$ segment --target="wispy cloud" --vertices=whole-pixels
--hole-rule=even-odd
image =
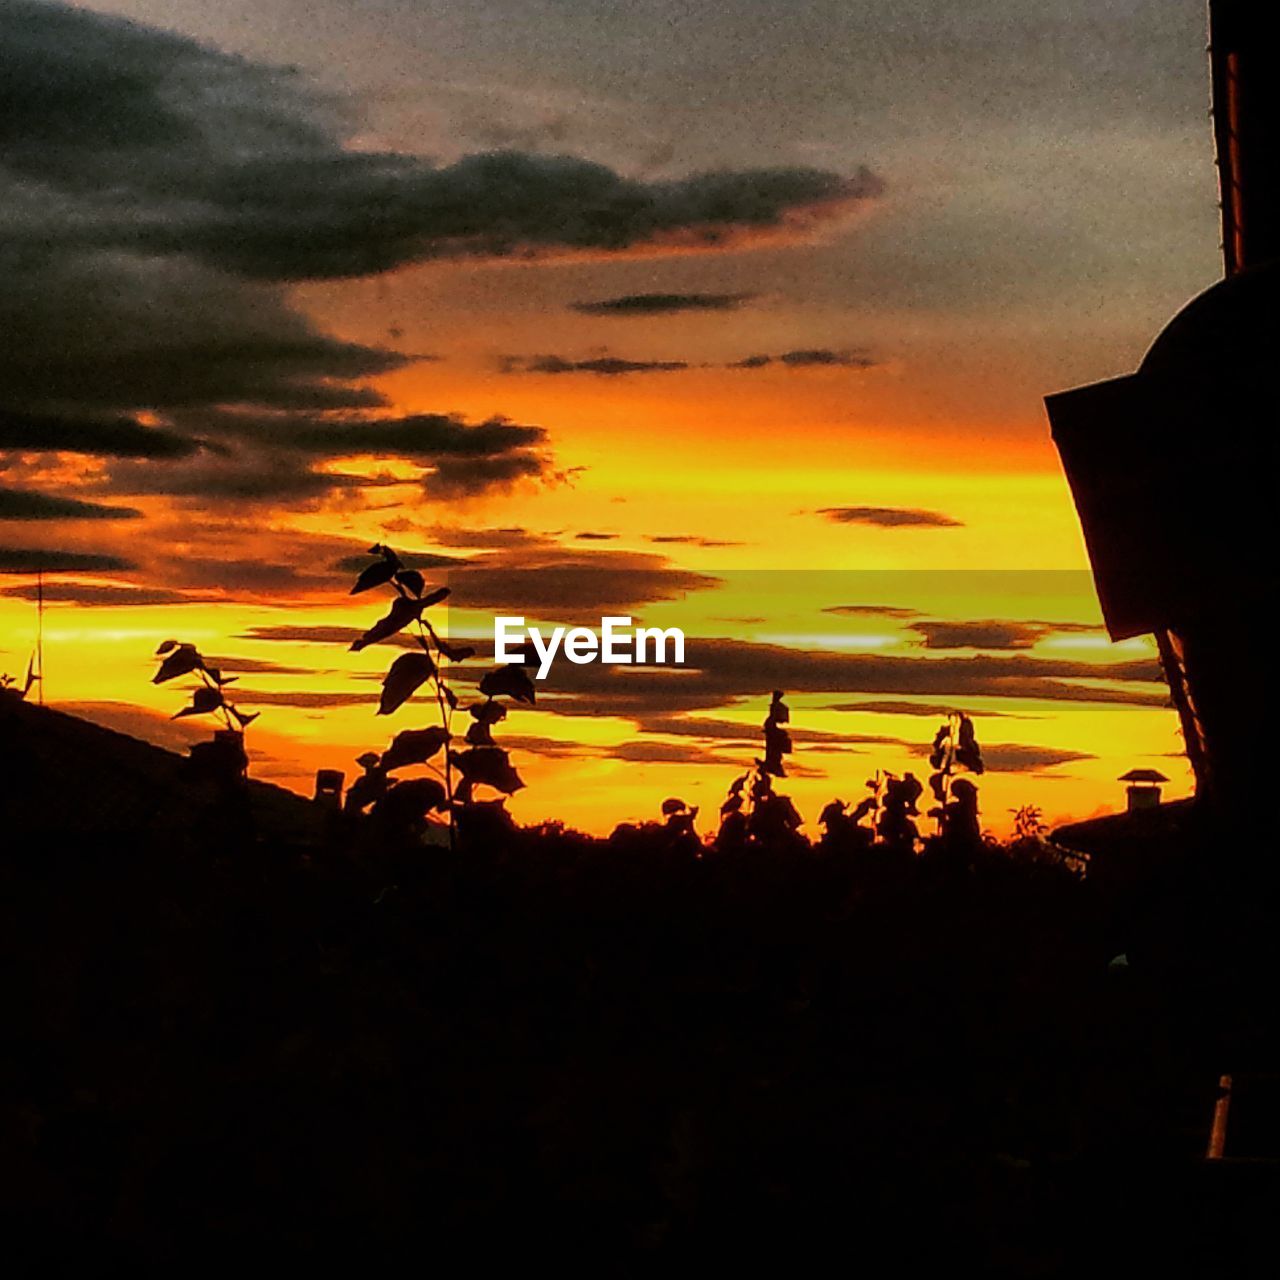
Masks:
[[[572,304],[572,309],[584,314],[618,317],[656,315],[686,312],[721,312],[735,310],[754,299],[756,295],[745,293],[642,293]]]
[[[857,524],[883,528],[947,528],[962,527],[962,522],[942,513],[919,509],[872,506],[821,507],[816,513],[835,523],[844,524]]]
[[[107,505],[37,491],[0,487],[0,521],[106,520],[137,519],[142,513],[135,508]]]

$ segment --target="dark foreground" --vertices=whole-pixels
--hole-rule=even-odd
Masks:
[[[1204,898],[1184,881],[1157,889],[1137,916],[1060,869],[990,851],[971,865],[790,849],[700,860],[656,829],[602,843],[556,831],[491,834],[470,850],[300,857],[261,848],[22,847],[3,854],[4,939],[18,1000],[6,1022],[4,1204],[7,1253],[33,1250],[48,1260],[193,1265],[215,1255],[377,1264],[395,1256],[421,1265],[556,1260],[560,1268],[606,1270],[623,1258],[729,1265],[780,1257],[793,1267],[915,1276],[937,1265],[1011,1277],[1092,1274],[1238,1275],[1270,1218],[1272,1182],[1201,1162],[1224,1056],[1256,1053],[1256,1030],[1191,943]]]

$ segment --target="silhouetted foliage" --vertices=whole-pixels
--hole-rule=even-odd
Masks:
[[[533,705],[535,687],[525,664],[500,665],[484,675],[478,687],[485,699],[466,708],[471,722],[465,733],[466,749],[454,748],[453,718],[460,701],[448,681],[447,664],[460,663],[475,655],[473,648],[453,644],[438,634],[425,612],[451,595],[449,587],[428,588],[421,572],[407,567],[391,547],[376,543],[368,554],[377,558],[358,575],[350,595],[389,585],[396,593],[386,614],[349,646],[356,652],[413,627],[417,649],[396,657],[384,675],[377,714],[390,716],[426,685],[434,691],[440,725],[398,733],[382,756],[369,752],[358,761],[365,770],[348,791],[344,808],[349,814],[371,811],[374,821],[399,832],[420,836],[436,814],[444,816],[453,843],[459,809],[486,802],[475,788],[487,788],[505,798],[524,786],[507,753],[492,737],[492,727],[506,718],[506,707],[495,699],[505,696]],[[393,779],[388,775],[407,767],[426,768],[435,779]]]
[[[182,676],[193,675],[200,681],[192,691],[191,702],[170,718],[177,719],[198,715],[212,714],[220,717],[229,731],[241,731],[261,713],[242,713],[226,697],[226,687],[235,682],[236,677],[223,675],[220,669],[207,664],[195,645],[166,639],[155,651],[162,661],[152,680],[153,684],[161,684]]]
[[[929,780],[929,788],[937,803],[928,813],[936,820],[938,844],[953,854],[962,855],[973,850],[982,840],[978,808],[978,790],[972,780],[957,773],[981,775],[985,768],[971,718],[955,710],[939,728],[933,742],[929,762],[934,771]]]
[[[761,841],[785,841],[797,832],[803,821],[790,798],[775,791],[772,779],[786,777],[784,757],[792,752],[792,741],[785,727],[791,716],[782,691],[775,689],[763,728],[765,754],[755,760],[754,770],[738,777],[731,783],[728,794],[720,809],[721,822],[716,841],[716,848],[724,852],[738,851]]]

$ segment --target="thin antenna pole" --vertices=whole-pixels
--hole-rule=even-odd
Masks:
[[[37,571],[37,600],[38,610],[37,633],[37,676],[39,705],[43,706],[45,701],[44,684],[43,639],[43,623],[44,607],[43,584],[43,568]]]

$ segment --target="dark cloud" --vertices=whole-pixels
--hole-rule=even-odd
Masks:
[[[596,301],[573,303],[571,309],[585,314],[618,317],[705,311],[720,312],[734,310],[754,299],[755,295],[747,293],[647,293],[620,296]]]
[[[199,457],[161,468],[122,459],[109,469],[110,490],[126,494],[162,494],[204,502],[313,504],[340,497],[352,502],[361,491],[416,483],[411,477],[354,475],[322,469],[320,461],[356,455],[403,459],[423,468],[417,481],[431,497],[464,497],[507,488],[520,479],[551,481],[560,478],[545,450],[532,448],[546,443],[545,429],[497,418],[474,423],[453,415],[425,414],[391,418],[346,417],[333,420],[291,415],[262,416],[221,413],[203,420],[203,430],[219,444]]]
[[[247,706],[282,706],[305,709],[329,709],[353,706],[369,706],[371,713],[377,708],[377,699],[371,691],[358,692],[346,691],[256,691],[236,686],[235,703]]]
[[[727,368],[751,370],[780,365],[787,368],[834,367],[865,369],[875,367],[878,362],[862,350],[844,351],[822,348],[790,350],[777,355],[757,354],[729,364]]]
[[[551,544],[550,536],[531,531],[522,527],[438,527],[428,531],[432,540],[443,546],[484,549],[503,547],[525,547]]]
[[[555,375],[584,373],[599,376],[611,377],[635,374],[684,371],[691,367],[686,361],[638,360],[609,356],[601,356],[583,359],[569,359],[558,355],[545,354],[526,357],[518,356],[504,356],[500,367],[504,373],[527,373]]]
[[[25,574],[40,572],[108,572],[129,570],[135,567],[131,562],[113,555],[66,550],[0,546],[0,573]]]
[[[111,490],[132,495],[155,494],[190,500],[202,506],[228,504],[237,507],[248,503],[301,504],[379,485],[378,479],[313,470],[307,462],[287,454],[248,450],[224,455],[203,457],[191,463],[158,468],[148,463],[125,463],[113,465],[108,472]]]
[[[278,558],[251,558],[228,549],[223,555],[160,557],[154,569],[167,581],[173,581],[185,588],[213,589],[234,597],[264,597],[290,599],[309,594],[335,594],[343,589],[344,579],[322,563],[310,568],[305,561],[298,565],[283,555]]]
[[[817,513],[836,523],[847,524],[860,524],[884,528],[919,527],[947,528],[962,527],[962,522],[944,514],[925,510],[869,506],[852,506],[848,507],[831,507],[818,509]]]
[[[896,606],[846,604],[825,607],[821,612],[844,616],[871,616],[904,619],[918,616],[918,610]]]
[[[6,74],[0,88],[0,310],[0,448],[114,457],[100,492],[164,494],[207,503],[277,502],[308,506],[347,499],[376,481],[329,475],[305,460],[361,453],[420,462],[422,490],[431,498],[451,500],[507,489],[523,481],[558,482],[544,430],[498,419],[471,425],[451,415],[372,416],[386,401],[367,381],[419,358],[326,334],[291,302],[284,283],[364,275],[430,259],[723,248],[797,229],[878,196],[881,181],[865,169],[847,177],[811,168],[780,168],[644,180],[574,156],[488,152],[441,165],[412,155],[361,150],[351,137],[357,125],[294,72],[230,56],[179,35],[57,4],[7,0],[0,8]],[[574,370],[607,374],[662,368],[665,362],[600,361]],[[729,305],[732,295],[688,295],[710,306]],[[175,465],[136,467],[128,459],[165,460]]]
[[[379,406],[383,397],[352,382],[404,366],[409,359],[398,353],[328,337],[292,308],[281,289],[242,282],[177,256],[158,258],[62,246],[52,227],[40,252],[24,250],[0,236],[0,265],[6,284],[0,295],[0,324],[7,338],[0,352],[0,380],[5,402],[0,418],[14,412],[72,421],[58,429],[80,434],[89,451],[138,456],[180,456],[193,450],[183,431],[145,439],[125,424],[140,411],[181,412],[224,403],[278,410],[348,409]],[[127,421],[106,426],[98,421],[113,414]],[[8,194],[0,156],[0,198]]]
[[[396,546],[396,552],[406,567],[421,570],[455,569],[468,563],[466,559],[430,552],[422,552],[408,551]],[[368,553],[345,556],[331,566],[338,571],[351,574],[359,574],[373,562],[373,557]]]
[[[923,638],[925,648],[936,649],[971,648],[993,650],[1027,650],[1050,634],[1101,634],[1098,628],[1088,624],[1001,620],[952,621],[939,620],[912,621],[909,628]]]
[[[731,706],[740,699],[766,697],[775,686],[800,695],[881,694],[893,698],[930,697],[947,710],[978,698],[1081,702],[1156,707],[1168,705],[1157,662],[1149,661],[1095,664],[1026,656],[914,657],[794,649],[739,640],[688,637],[685,668],[556,664],[540,692],[539,707],[570,716],[622,716],[641,721]],[[289,627],[279,638],[308,638]],[[846,735],[863,742],[867,735]],[[258,632],[254,638],[275,638]]]
[[[251,627],[247,632],[237,637],[240,640],[314,644],[323,644],[346,650],[351,642],[363,635],[363,628],[350,626],[277,624]],[[416,643],[411,637],[400,634],[380,643],[396,646],[417,648]]]
[[[0,487],[0,521],[8,520],[19,521],[127,519],[138,518],[142,513],[132,508],[106,505],[34,491]]]
[[[529,356],[507,355],[500,360],[500,371],[509,374],[586,374],[609,377],[637,374],[683,372],[705,367],[721,367],[731,369],[759,369],[775,365],[791,368],[828,367],[863,369],[874,367],[877,362],[864,352],[845,352],[823,349],[788,351],[777,356],[755,355],[720,366],[705,366],[685,360],[660,360],[627,358],[608,355],[575,358],[554,354],[541,354]]]
[[[227,674],[315,675],[315,669],[294,666],[268,661],[248,658],[213,655],[205,655],[208,664]]]
[[[426,413],[399,417],[322,419],[257,419],[243,422],[225,421],[224,430],[269,444],[327,457],[363,455],[394,456],[431,463],[440,458],[491,458],[546,444],[548,432],[541,426],[523,424],[496,417],[472,424],[458,415]]]
[[[492,457],[456,457],[440,459],[423,483],[423,489],[429,496],[440,499],[463,499],[494,491],[507,491],[522,480],[541,481],[558,476],[545,456],[526,451],[514,451],[508,454]]]
[[[85,419],[25,413],[0,407],[0,448],[38,452],[70,452],[108,457],[162,459],[188,457],[201,448],[198,441],[162,428],[145,426],[131,419]]]
[[[465,601],[467,607],[598,626],[603,614],[636,611],[643,605],[681,599],[688,593],[709,589],[719,583],[715,577],[671,567],[662,556],[640,552],[572,550],[553,547],[521,553],[477,557],[464,568],[450,573],[448,580],[457,601]]]
[[[193,597],[184,593],[161,588],[136,587],[120,585],[54,582],[45,584],[42,594],[39,587],[33,584],[4,588],[0,594],[32,600],[42,597],[46,603],[70,603],[83,607],[126,606],[155,606],[193,603]]]
[[[679,534],[677,535],[651,535],[646,538],[647,542],[657,545],[677,544],[682,545],[690,545],[708,548],[719,548],[745,545],[740,542],[710,538],[695,535]]]
[[[502,745],[509,750],[521,751],[551,759],[578,759],[599,756],[600,750],[584,744],[536,735],[525,735],[502,732]]]
[[[1034,658],[1024,655],[927,658],[805,650],[738,640],[688,637],[685,669],[556,665],[547,685],[568,699],[555,709],[576,713],[573,703],[578,697],[597,714],[634,715],[706,709],[727,705],[737,698],[764,696],[775,686],[796,693],[832,694],[847,693],[942,696],[957,699],[984,697],[1104,702],[1156,706],[1168,703],[1164,690],[1141,687],[1161,680],[1158,664],[1152,661],[1097,664]],[[1114,682],[1118,687],[1098,687],[1101,681]]]
[[[910,629],[922,637],[925,649],[948,649],[971,648],[993,650],[1018,650],[1031,648],[1052,630],[1048,625],[1010,621],[989,620],[985,621],[915,621],[910,624]]]
[[[582,531],[573,535],[576,540],[587,541],[614,541],[620,536],[616,533],[592,531]]]
[[[920,703],[889,699],[880,699],[832,705],[828,710],[843,712],[855,712],[935,718],[944,719],[954,711],[963,709],[947,703]],[[1021,718],[1008,713],[985,710],[980,713],[983,719],[996,718]]]
[[[763,738],[760,725],[744,725],[733,721],[703,717],[689,718],[657,715],[641,718],[637,721],[640,732],[682,737],[686,736],[715,741],[759,744]],[[793,742],[816,746],[906,745],[902,739],[891,736],[833,732],[790,726],[789,731]]]
[[[646,763],[696,765],[715,765],[727,767],[741,767],[743,762],[692,743],[665,743],[654,741],[630,741],[621,743],[604,751],[604,757],[634,763]]]
[[[526,256],[548,251],[616,252],[641,246],[717,249],[763,232],[793,228],[880,195],[882,182],[865,168],[848,177],[807,167],[721,172],[645,182],[573,156],[490,150],[440,167],[413,155],[361,151],[348,145],[338,119],[292,75],[219,53],[177,36],[67,8],[13,0],[0,11],[0,34],[6,49],[5,121],[0,136],[7,169],[22,182],[59,193],[37,216],[31,199],[8,215],[13,242],[46,243],[50,237],[84,249],[192,255],[227,272],[274,281],[365,275],[432,258]]]
[[[983,745],[982,750],[983,761],[988,772],[1034,772],[1064,764],[1097,758],[1094,754],[1032,745],[1005,743]],[[930,749],[927,745],[915,747],[916,754],[927,755]]]

